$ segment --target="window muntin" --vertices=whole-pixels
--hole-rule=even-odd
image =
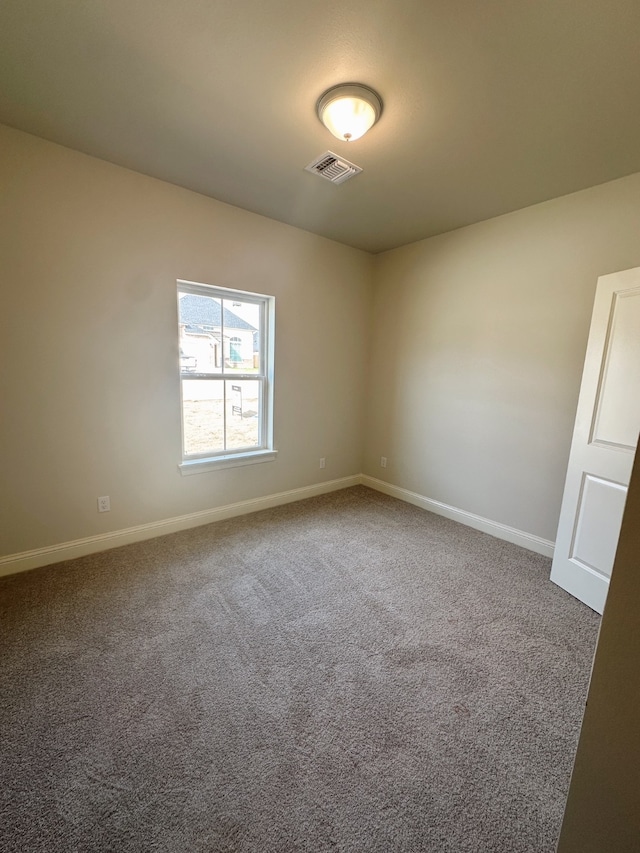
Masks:
[[[202,461],[214,462],[232,457],[250,457],[272,450],[273,339],[274,301],[273,297],[188,282],[178,281],[178,307],[183,453],[183,463]]]

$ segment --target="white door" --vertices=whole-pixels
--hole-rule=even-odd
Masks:
[[[640,268],[599,277],[594,307],[551,574],[551,580],[600,613],[603,611],[618,540],[624,505],[640,427]]]

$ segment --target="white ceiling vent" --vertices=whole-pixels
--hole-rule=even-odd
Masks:
[[[332,152],[327,151],[308,165],[305,170],[318,175],[336,184],[342,183],[361,172],[362,168],[338,156]]]

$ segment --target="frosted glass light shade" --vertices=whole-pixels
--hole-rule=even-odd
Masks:
[[[334,136],[344,141],[350,142],[363,136],[373,125],[378,119],[382,110],[382,103],[380,98],[373,90],[359,84],[347,84],[334,87],[323,94],[317,105],[317,112],[321,121]]]

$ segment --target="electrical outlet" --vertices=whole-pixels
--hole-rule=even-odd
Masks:
[[[98,512],[102,513],[103,512],[110,512],[110,496],[101,496],[103,497],[98,497],[97,501],[98,505]]]
[[[319,461],[319,467],[320,469],[324,469],[325,467],[326,461],[325,457],[321,457]]]
[[[387,466],[387,457],[383,456],[381,456],[380,461],[380,465],[382,468],[386,468]]]

